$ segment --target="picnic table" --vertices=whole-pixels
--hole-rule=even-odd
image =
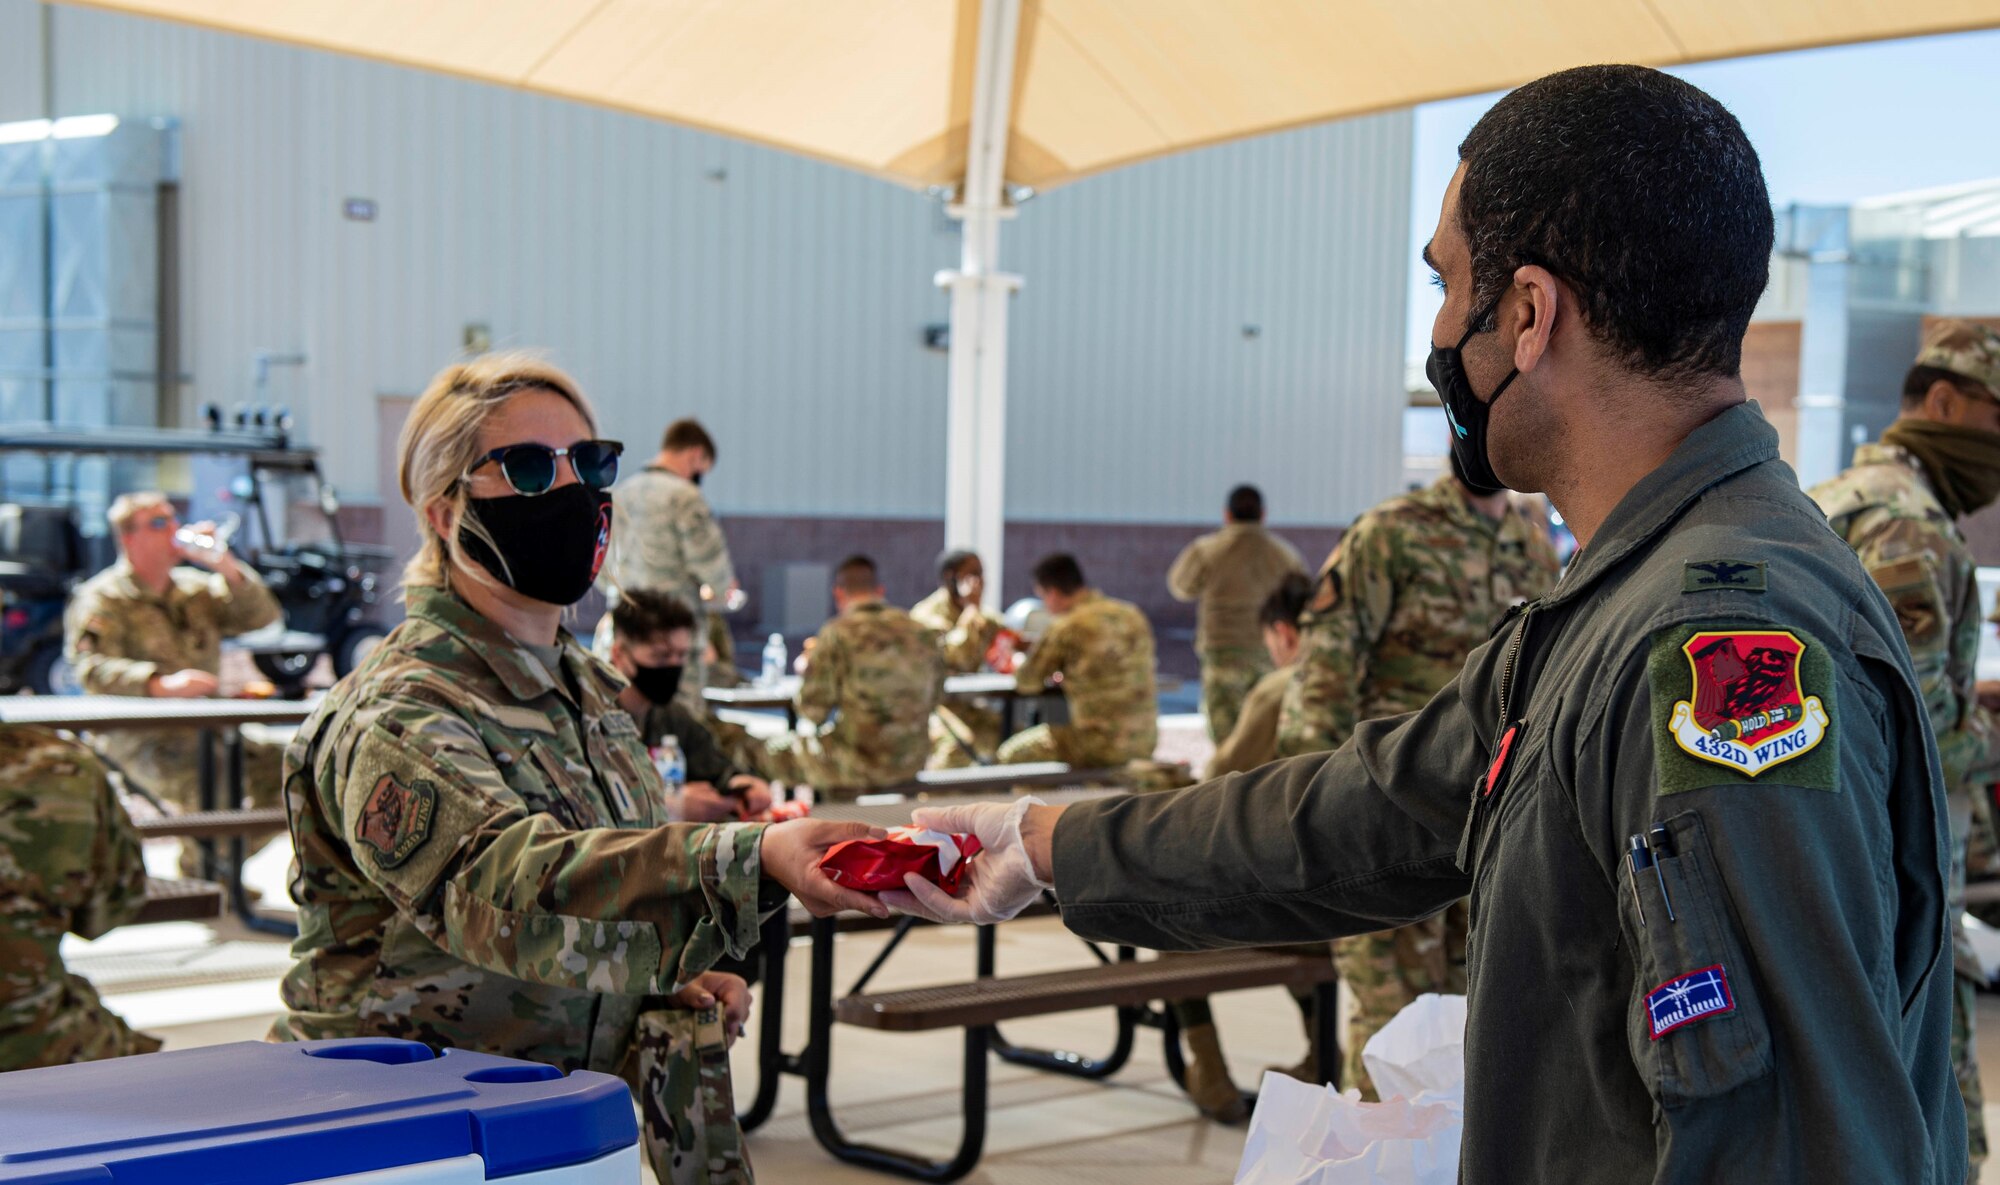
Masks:
[[[946,699],[988,698],[1000,701],[1003,738],[1020,731],[1020,710],[1025,705],[1037,706],[1045,718],[1062,713],[1066,705],[1060,690],[1021,688],[1012,674],[977,673],[948,676],[943,687]],[[784,710],[789,728],[797,727],[796,698],[802,679],[798,676],[786,676],[771,684],[750,683],[735,687],[710,687],[703,690],[705,701],[712,706],[752,710]]]
[[[216,766],[214,738],[221,736],[225,751],[226,781],[232,808],[243,802],[243,767],[240,725],[253,723],[274,726],[295,726],[305,721],[316,705],[300,701],[208,698],[180,699],[94,695],[90,696],[30,696],[0,697],[0,723],[30,725],[88,733],[151,728],[198,729],[206,739],[199,751],[202,814],[219,814],[218,785],[223,783]],[[294,937],[295,926],[256,914],[240,879],[245,846],[240,832],[231,838],[231,858],[227,883],[232,909],[245,925],[255,930]],[[204,879],[219,879],[214,838],[202,838]]]

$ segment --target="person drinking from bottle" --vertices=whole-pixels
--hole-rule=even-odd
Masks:
[[[280,604],[256,572],[236,559],[212,523],[199,523],[186,533],[165,493],[150,491],[120,495],[106,514],[121,557],[76,590],[65,612],[65,652],[84,689],[91,694],[177,698],[209,697],[218,694],[222,640],[267,626],[280,618]],[[107,731],[93,739],[97,749],[139,787],[174,808],[200,809],[199,733],[181,728]],[[244,738],[244,790],[251,806],[277,806],[282,746]],[[198,846],[184,840],[180,867],[184,875],[199,875]]]

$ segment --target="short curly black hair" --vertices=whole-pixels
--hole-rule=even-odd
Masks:
[[[1574,290],[1584,322],[1634,369],[1667,381],[1739,374],[1743,336],[1768,279],[1775,220],[1756,152],[1735,117],[1711,95],[1671,75],[1635,65],[1602,65],[1564,70],[1518,88],[1501,99],[1474,127],[1458,149],[1464,168],[1457,217],[1471,250],[1473,308],[1482,309],[1499,294],[1520,265],[1543,266]]]

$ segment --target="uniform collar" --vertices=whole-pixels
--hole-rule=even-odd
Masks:
[[[1696,499],[1727,479],[1778,456],[1778,436],[1755,401],[1747,401],[1722,412],[1690,433],[1664,462],[1640,480],[1615,507],[1588,546],[1584,548],[1544,602],[1548,606],[1573,599],[1624,560],[1666,531]]]
[[[524,700],[549,692],[567,695],[540,660],[496,624],[480,615],[450,591],[432,586],[415,586],[406,591],[407,616],[419,619],[452,635],[469,651],[485,662],[513,697]],[[573,640],[566,629],[559,628],[556,640],[568,662]]]
[[[1853,458],[1853,466],[1876,465],[1900,466],[1910,471],[1926,491],[1936,498],[1936,490],[1927,471],[1920,460],[1906,448],[1878,441],[1865,443],[1856,448]],[[1944,513],[1940,504],[1939,513]]]

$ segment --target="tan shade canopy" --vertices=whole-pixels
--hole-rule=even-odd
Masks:
[[[1504,88],[1566,66],[1614,60],[1657,65],[2000,25],[1999,0],[1361,0],[1023,0],[1005,180],[1039,188],[1159,155],[1266,131],[1425,101]],[[956,184],[964,175],[978,23],[977,0],[93,0],[90,6],[179,21],[453,74],[650,116],[798,152],[913,186]]]

